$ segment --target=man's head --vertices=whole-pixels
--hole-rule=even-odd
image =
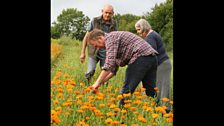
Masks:
[[[107,5],[106,4],[102,10],[103,20],[108,21],[110,21],[114,13],[113,8],[113,6],[108,4]]]
[[[145,38],[150,30],[151,29],[151,25],[144,19],[141,19],[137,21],[135,25],[135,28],[137,32],[139,35],[140,36],[143,38]]]
[[[87,39],[88,43],[94,47],[97,48],[105,48],[105,37],[104,39],[105,34],[102,30],[96,29],[94,29],[88,34]]]

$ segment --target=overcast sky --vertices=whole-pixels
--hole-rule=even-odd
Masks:
[[[92,20],[93,17],[99,16],[102,14],[101,11],[103,7],[105,4],[109,4],[113,5],[115,14],[119,13],[120,14],[128,14],[126,13],[133,14],[139,16],[140,16],[148,12],[154,7],[156,3],[158,4],[162,2],[164,2],[167,0],[51,0],[51,23],[54,21],[56,21],[58,15],[59,16],[61,14],[63,9],[71,8],[75,8],[79,11],[81,11],[83,12],[85,16],[87,16]]]

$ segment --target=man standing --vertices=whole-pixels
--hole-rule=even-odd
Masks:
[[[88,41],[91,46],[98,48],[106,48],[106,58],[105,63],[99,76],[95,83],[92,85],[93,89],[92,93],[96,92],[102,83],[108,80],[115,75],[117,71],[119,66],[124,67],[122,66],[128,65],[125,75],[125,80],[121,90],[121,94],[131,93],[132,94],[135,90],[140,82],[142,82],[143,86],[146,90],[145,91],[147,96],[154,97],[156,93],[154,88],[156,83],[157,60],[156,56],[157,52],[144,40],[140,37],[130,32],[124,31],[114,31],[109,33],[105,33],[100,30],[95,29],[88,35]],[[120,105],[124,105],[124,99],[120,99]]]
[[[115,20],[112,19],[112,17],[114,13],[113,6],[111,5],[105,5],[103,9],[102,10],[102,15],[98,17],[93,18],[89,27],[88,28],[82,43],[82,48],[80,57],[81,63],[84,63],[85,59],[85,52],[87,44],[87,40],[86,38],[90,32],[94,29],[100,29],[105,32],[108,33],[112,31],[117,31],[117,25],[115,21]],[[88,82],[94,74],[95,73],[96,65],[100,60],[100,68],[104,65],[105,61],[106,53],[105,49],[97,49],[93,47],[90,45],[88,45],[88,68],[85,74],[86,79],[87,77]]]

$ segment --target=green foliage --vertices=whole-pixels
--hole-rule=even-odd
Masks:
[[[151,13],[147,12],[144,16],[145,19],[149,22],[153,29],[159,33],[162,36],[164,44],[165,44],[167,52],[168,51],[172,51],[173,47],[173,0],[166,0],[166,2],[160,4],[156,4],[154,8],[152,8],[152,12]]]
[[[57,18],[57,23],[55,22],[52,24],[55,26],[51,27],[51,37],[54,38],[58,38],[64,35],[69,36],[78,40],[82,40],[85,34],[87,25],[90,19],[88,18],[90,17],[85,16],[82,11],[78,11],[77,9],[69,8],[67,9],[62,11],[62,12]]]
[[[115,16],[114,14],[114,19],[117,21],[118,25],[118,30],[121,31],[127,31],[131,32],[136,33],[135,27],[134,27],[136,22],[142,17],[131,14],[123,14],[125,15],[116,14]]]

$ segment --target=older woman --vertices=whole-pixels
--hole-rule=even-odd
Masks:
[[[146,40],[159,54],[157,55],[158,63],[157,74],[157,78],[156,87],[158,87],[159,91],[158,95],[157,93],[157,98],[159,102],[158,104],[161,105],[166,105],[167,107],[168,112],[171,108],[170,104],[167,104],[160,99],[165,98],[171,98],[170,91],[170,79],[171,71],[172,67],[168,56],[165,49],[161,36],[151,28],[151,26],[145,19],[141,19],[136,22],[135,27],[136,30],[139,35],[140,36]]]

